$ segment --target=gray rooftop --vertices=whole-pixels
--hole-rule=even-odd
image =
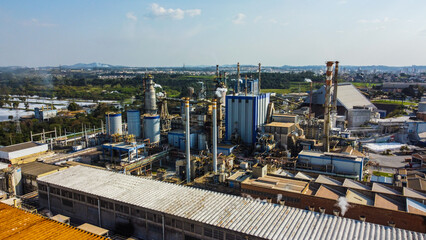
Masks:
[[[335,216],[253,200],[246,198],[157,181],[81,166],[77,166],[39,178],[37,181],[94,195],[107,199],[113,199],[117,201],[171,215],[249,235],[267,239],[426,239],[425,234]]]
[[[339,106],[343,106],[347,109],[351,109],[355,106],[362,106],[376,108],[374,104],[371,103],[369,99],[368,99],[354,86],[350,83],[339,83],[338,86],[337,98]],[[313,99],[313,103],[318,104],[324,104],[325,87],[323,86],[315,92]],[[304,101],[309,103],[309,97]],[[331,89],[331,95],[334,91],[333,87]]]

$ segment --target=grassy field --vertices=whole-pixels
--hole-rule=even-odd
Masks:
[[[378,85],[374,83],[370,83],[356,82],[350,82],[356,87],[360,87],[365,88],[363,87],[373,88],[371,87]]]
[[[379,100],[373,100],[372,103],[385,104],[396,104],[401,105],[402,103],[402,101],[400,100],[392,100],[383,99]],[[405,106],[414,106],[418,105],[417,103],[404,101],[403,104]]]
[[[287,94],[291,92],[290,89],[261,89],[261,92],[264,93],[274,93],[283,94]]]
[[[377,171],[373,171],[373,175],[378,176],[389,177],[393,178],[394,174],[382,172]]]

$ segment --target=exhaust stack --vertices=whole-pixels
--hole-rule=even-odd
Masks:
[[[237,93],[241,92],[240,91],[240,77],[241,79],[240,74],[240,64],[238,61],[237,66]]]
[[[213,168],[215,175],[217,172],[217,107],[216,98],[215,100],[214,98],[212,107],[213,113],[212,119],[213,125],[213,164]]]
[[[186,170],[187,182],[188,184],[191,180],[191,169],[190,164],[191,166],[190,159],[190,119],[189,99],[188,97],[185,101],[186,116],[185,127],[186,148]]]
[[[330,128],[330,93],[333,75],[333,66],[334,62],[332,61],[327,61],[326,64],[327,68],[326,75],[325,98],[324,107],[324,138],[323,142],[324,146],[324,152],[329,152],[330,150],[329,136]]]

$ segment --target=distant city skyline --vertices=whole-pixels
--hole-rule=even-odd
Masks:
[[[97,62],[134,67],[155,67],[227,64],[234,64],[238,62],[245,65],[254,65],[260,62],[266,66],[290,65],[294,66],[321,65],[327,60],[338,60],[344,65],[376,65],[399,66],[426,65],[426,1],[416,0],[380,0],[376,1],[358,0],[348,0],[256,1],[252,0],[246,1],[153,1],[80,1],[4,1],[0,7],[0,30],[2,34],[0,41],[0,66],[22,66],[35,67],[68,65]]]

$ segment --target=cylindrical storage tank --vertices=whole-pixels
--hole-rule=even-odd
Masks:
[[[190,136],[190,148],[193,149],[197,149],[198,141],[198,134],[196,133],[191,133]]]
[[[198,133],[198,149],[201,150],[205,150],[206,148],[206,135],[204,133],[200,133],[199,135]]]
[[[148,115],[144,117],[144,137],[145,139],[149,139],[151,143],[155,143],[160,141],[160,116],[158,115]]]
[[[140,111],[138,110],[128,110],[127,113],[128,132],[128,134],[131,134],[135,136],[136,138],[140,138],[141,136],[141,128],[140,115]]]
[[[105,114],[106,120],[106,131],[107,135],[111,135],[116,134],[122,135],[122,114],[120,113],[107,113]]]

